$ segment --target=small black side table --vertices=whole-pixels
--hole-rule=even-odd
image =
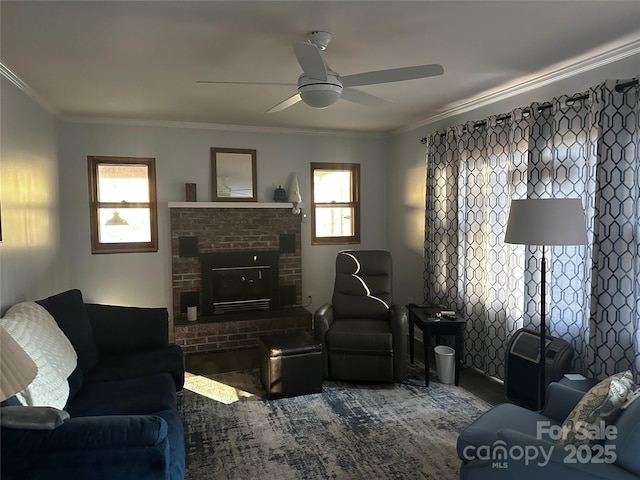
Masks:
[[[464,351],[463,342],[463,334],[466,320],[459,318],[454,319],[438,318],[434,316],[441,308],[425,306],[419,306],[415,304],[410,304],[406,306],[408,310],[409,330],[410,358],[411,363],[414,364],[414,331],[416,326],[422,330],[423,334],[424,357],[425,369],[425,386],[429,386],[429,358],[430,336],[455,335],[455,385],[459,386],[459,375]]]

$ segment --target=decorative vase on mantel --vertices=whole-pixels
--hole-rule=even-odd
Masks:
[[[279,187],[274,190],[274,201],[277,202],[286,202],[287,200],[287,195],[285,189],[284,190],[280,184]]]

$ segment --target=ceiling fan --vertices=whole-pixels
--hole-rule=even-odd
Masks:
[[[331,33],[323,31],[314,31],[307,34],[307,43],[293,43],[294,53],[304,73],[298,78],[297,87],[298,92],[268,110],[268,114],[281,111],[301,101],[314,108],[325,108],[331,106],[340,98],[368,106],[378,106],[389,102],[383,99],[350,87],[387,83],[442,75],[444,71],[441,65],[437,64],[422,65],[374,71],[344,76],[338,74],[330,69],[322,57],[321,52],[325,50],[330,42],[332,37]],[[273,85],[297,85],[292,83],[233,82],[199,81],[196,83],[209,84],[250,84]]]

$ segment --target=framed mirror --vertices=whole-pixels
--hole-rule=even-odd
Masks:
[[[213,201],[222,201],[257,202],[256,157],[256,150],[245,149],[219,148],[211,147]]]

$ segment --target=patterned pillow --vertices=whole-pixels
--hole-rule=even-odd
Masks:
[[[562,445],[572,444],[577,445],[590,445],[598,442],[603,439],[593,439],[584,433],[588,431],[596,431],[600,430],[601,421],[611,420],[619,411],[626,400],[628,395],[635,387],[630,370],[622,373],[615,374],[600,382],[589,390],[571,412],[563,423],[563,437],[557,442]]]
[[[621,407],[623,410],[629,407],[632,403],[640,398],[640,387],[638,387],[634,390],[629,392],[629,393],[624,403]]]
[[[48,406],[60,409],[64,408],[69,396],[69,386],[67,378],[73,371],[77,364],[77,355],[72,345],[45,308],[33,302],[22,302],[11,307],[0,321],[0,325],[8,332],[33,360],[37,364],[38,369],[35,379],[23,391],[16,395],[23,405],[32,406]]]

